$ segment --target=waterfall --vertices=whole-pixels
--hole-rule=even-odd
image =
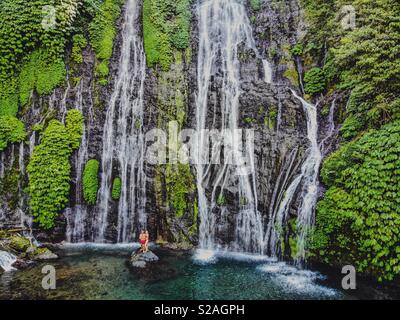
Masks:
[[[67,98],[70,91],[71,87],[69,79],[69,75],[67,71],[66,81],[67,83],[67,87],[64,92],[63,97],[60,104],[59,109],[59,113],[61,116],[61,122],[64,124],[67,111]]]
[[[267,83],[271,84],[272,82],[273,77],[273,73],[271,65],[268,60],[264,59],[262,60],[264,72],[264,81]]]
[[[0,152],[0,180],[4,178],[5,170],[5,152]],[[0,208],[0,225],[4,219],[5,221],[5,214],[3,209],[1,205]]]
[[[108,224],[108,214],[111,202],[111,190],[114,177],[118,176],[122,179],[121,192],[118,207],[118,242],[127,242],[134,239],[137,228],[146,226],[147,220],[145,211],[146,197],[145,192],[144,151],[145,147],[143,129],[143,101],[146,64],[141,34],[141,30],[139,26],[141,9],[139,0],[128,0],[126,4],[122,29],[122,40],[118,71],[115,81],[113,90],[108,107],[104,126],[101,171],[101,184],[98,197],[99,201],[93,224],[93,241],[104,243]]]
[[[252,34],[252,29],[244,5],[233,0],[207,0],[198,4],[199,50],[198,54],[197,75],[196,117],[198,135],[197,146],[199,153],[209,150],[209,137],[204,129],[214,129],[231,132],[238,128],[239,116],[240,72],[240,64],[238,56],[239,47],[243,44],[254,51],[259,57]],[[196,170],[200,224],[199,236],[200,248],[204,250],[212,250],[217,248],[217,222],[221,216],[225,216],[228,208],[222,208],[218,216],[218,209],[220,205],[218,199],[222,199],[225,193],[231,192],[233,186],[239,191],[235,193],[235,205],[238,209],[236,220],[235,240],[230,249],[259,253],[263,254],[263,228],[261,215],[257,209],[257,199],[255,169],[253,155],[253,147],[250,143],[246,143],[246,151],[247,165],[246,169],[242,164],[229,164],[224,160],[224,164],[205,164],[198,160],[208,159],[198,155]],[[220,105],[221,110],[213,110],[213,115],[208,119],[210,88],[216,84],[220,87],[221,96],[216,106]],[[241,137],[228,138],[233,141],[232,152],[233,160],[243,159],[242,153],[236,144],[241,144]],[[271,81],[270,73],[266,67],[265,81]],[[214,78],[222,76],[221,82],[214,83]],[[221,119],[218,119],[217,112],[221,112]]]
[[[19,169],[22,176],[25,172],[24,155],[25,148],[24,147],[24,142],[22,142],[20,143],[19,154]]]
[[[4,176],[6,167],[5,164],[5,152],[0,152],[0,178],[1,180]]]
[[[11,271],[16,269],[12,267],[12,264],[17,260],[15,256],[5,251],[0,251],[0,269],[2,269],[6,272]]]
[[[329,147],[330,147],[329,143],[331,143],[332,138],[336,132],[336,128],[334,119],[336,106],[336,99],[334,99],[331,104],[329,113],[328,118],[328,129],[325,138],[321,141],[320,145],[321,151],[324,156],[326,156],[329,151]]]
[[[298,149],[296,148],[292,150],[284,163],[276,182],[270,204],[269,211],[269,220],[265,236],[265,244],[269,249],[269,254],[274,257],[278,256],[280,243],[279,238],[280,232],[283,227],[285,219],[284,213],[286,213],[289,200],[291,200],[298,183],[297,182],[289,186],[290,173],[294,171],[296,157],[298,153]],[[285,200],[283,202],[282,200],[286,194]],[[277,226],[280,230],[276,230]],[[292,196],[288,196],[289,193]]]
[[[33,131],[31,134],[29,141],[29,160],[32,156],[35,145],[36,141],[36,131]]]
[[[80,148],[75,155],[75,168],[76,168],[74,180],[75,186],[75,206],[72,208],[67,208],[66,211],[67,224],[66,239],[69,242],[84,242],[85,238],[85,229],[88,215],[87,208],[82,199],[83,188],[82,181],[82,176],[85,165],[89,158],[89,140],[93,124],[93,103],[91,95],[90,85],[88,86],[90,95],[89,104],[85,106],[85,102],[83,98],[83,93],[85,88],[84,83],[85,79],[82,79],[77,87],[75,98],[75,107],[83,113],[87,108],[86,123],[85,121]]]
[[[310,146],[307,152],[307,156],[301,168],[301,173],[294,179],[286,190],[285,195],[279,206],[279,208],[275,216],[272,217],[270,224],[274,224],[274,230],[266,235],[266,241],[268,241],[272,255],[277,256],[278,254],[283,229],[288,217],[290,206],[293,201],[298,189],[302,183],[300,194],[301,204],[297,213],[296,230],[297,228],[297,251],[296,260],[299,264],[303,262],[305,258],[305,243],[308,232],[314,222],[315,210],[315,206],[317,201],[319,181],[318,180],[319,168],[322,161],[322,155],[318,141],[318,132],[317,109],[315,105],[312,105],[299,96],[292,90],[294,97],[300,101],[306,114],[307,122],[307,136]]]
[[[25,209],[27,207],[26,202],[26,195],[24,194],[22,182],[23,177],[26,175],[26,169],[24,161],[25,157],[25,143],[21,141],[19,151],[19,165],[20,179],[18,182],[18,188],[19,198],[17,211],[19,215],[20,219],[20,226],[22,229],[27,228],[31,231],[28,232],[24,231],[24,235],[32,238],[32,231],[33,217],[26,214]]]
[[[319,170],[322,160],[322,156],[318,141],[318,127],[317,110],[316,105],[312,105],[292,91],[294,96],[301,101],[302,104],[307,116],[307,136],[311,144],[307,158],[302,168],[302,173],[304,177],[304,181],[302,191],[302,202],[296,221],[298,237],[297,242],[297,261],[302,262],[305,258],[305,243],[310,227],[314,224],[315,214],[315,206],[317,201],[319,182],[318,178],[319,174]]]
[[[282,100],[280,96],[278,96],[278,109],[277,120],[276,129],[277,133],[279,133],[282,125]]]

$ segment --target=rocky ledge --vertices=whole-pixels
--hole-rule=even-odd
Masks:
[[[141,269],[146,267],[148,263],[153,263],[158,261],[160,259],[153,252],[149,251],[145,253],[138,251],[139,252],[134,252],[131,256],[130,261],[130,265],[134,268],[141,268]]]
[[[8,262],[11,260],[16,260],[10,265],[16,269],[23,269],[34,263],[36,261],[42,261],[58,259],[58,256],[49,249],[43,246],[39,246],[32,242],[32,240],[25,237],[18,233],[14,232],[0,231],[0,251],[3,252],[3,256],[7,256]],[[0,274],[4,271],[0,264]]]

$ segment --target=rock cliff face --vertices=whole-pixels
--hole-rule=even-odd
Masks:
[[[246,3],[246,11],[250,21],[255,42],[254,50],[241,45],[238,55],[240,63],[240,87],[238,128],[254,130],[255,182],[257,193],[257,206],[263,225],[267,226],[272,215],[278,208],[289,185],[300,172],[308,147],[306,115],[300,102],[292,96],[290,88],[301,91],[301,62],[293,60],[289,49],[302,37],[304,27],[298,1],[290,0],[285,2],[265,1],[255,8]],[[28,180],[26,168],[34,147],[40,140],[37,124],[46,125],[50,118],[65,119],[66,110],[76,108],[81,110],[85,119],[85,131],[81,148],[71,158],[72,169],[70,202],[57,219],[56,227],[49,231],[34,231],[38,239],[54,241],[92,241],[95,216],[99,209],[99,200],[92,206],[85,204],[82,194],[82,172],[87,159],[96,159],[101,163],[104,129],[108,107],[118,73],[126,15],[122,14],[117,23],[118,34],[115,41],[110,67],[111,79],[107,86],[101,86],[95,81],[95,55],[89,45],[83,51],[83,62],[72,77],[67,78],[64,87],[56,89],[51,96],[42,97],[32,94],[29,108],[23,112],[22,118],[27,126],[29,141],[9,146],[1,155],[0,174],[0,226],[31,225],[27,196],[24,191]],[[198,197],[196,185],[196,165],[173,163],[154,165],[146,163],[144,169],[146,176],[146,203],[147,225],[134,225],[134,233],[147,226],[153,239],[185,244],[198,244],[200,223]],[[197,71],[199,43],[198,13],[196,3],[192,4],[191,42],[187,49],[173,51],[172,62],[168,70],[155,66],[147,67],[144,83],[144,106],[143,133],[156,128],[168,131],[170,122],[175,122],[178,130],[196,128]],[[218,219],[225,219],[224,223],[217,221],[219,245],[234,242],[235,232],[237,185],[233,184],[220,206],[228,208],[229,216],[217,215]],[[223,75],[216,73],[213,77],[208,99],[209,108],[206,127],[212,127],[214,122],[218,123],[222,115],[218,109],[221,103]],[[300,200],[297,194],[290,206],[285,224],[283,255],[291,256],[290,246],[295,227],[291,222],[295,219]],[[104,241],[113,242],[118,241],[118,200],[110,200]],[[320,141],[328,133],[329,127],[327,117],[320,116]],[[269,71],[262,59],[270,61],[272,79],[265,81]],[[113,165],[113,176],[118,177],[120,168],[114,160]],[[204,191],[208,194],[212,192],[213,185],[209,184]],[[137,24],[138,29],[142,24],[139,20]]]

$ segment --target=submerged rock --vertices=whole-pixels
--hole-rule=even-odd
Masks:
[[[157,262],[160,259],[153,252],[149,251],[145,253],[141,252],[134,252],[131,256],[130,261],[130,265],[135,268],[145,268],[147,265],[147,263]]]
[[[34,260],[42,261],[45,260],[51,260],[58,259],[58,256],[52,252],[47,248],[39,248],[35,251],[35,255],[33,257]]]

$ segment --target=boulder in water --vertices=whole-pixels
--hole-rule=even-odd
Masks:
[[[58,256],[52,252],[47,248],[39,248],[35,250],[35,255],[33,256],[33,260],[43,261],[46,260],[51,260],[58,259]]]
[[[157,262],[160,259],[153,252],[149,251],[145,253],[140,251],[138,252],[134,252],[131,256],[130,261],[130,265],[135,268],[145,268],[147,265],[147,263]]]

